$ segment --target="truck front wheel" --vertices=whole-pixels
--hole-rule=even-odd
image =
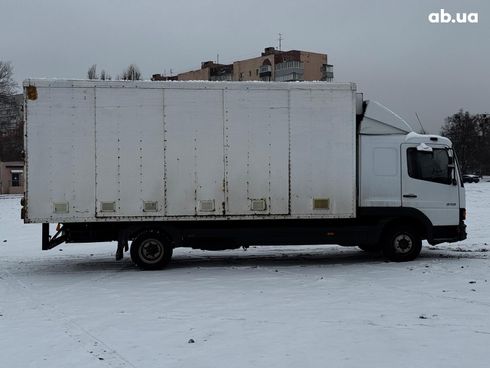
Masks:
[[[384,256],[388,258],[389,260],[397,262],[402,262],[414,260],[420,254],[422,243],[420,235],[413,227],[400,225],[387,230],[382,241],[382,248]]]
[[[147,270],[154,270],[161,269],[169,263],[172,256],[173,250],[168,241],[163,235],[158,232],[150,232],[144,232],[136,237],[132,242],[130,252],[132,261],[141,268]]]

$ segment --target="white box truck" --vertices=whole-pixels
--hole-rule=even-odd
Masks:
[[[229,249],[252,245],[301,244],[336,244],[359,247],[367,251],[382,251],[388,259],[395,261],[413,260],[419,254],[423,238],[431,244],[465,239],[465,194],[456,158],[450,140],[439,136],[417,134],[398,116],[375,101],[364,101],[353,83],[302,82],[298,83],[253,82],[184,82],[45,80],[25,80],[25,152],[26,188],[22,211],[25,223],[43,223],[42,249],[48,250],[62,243],[117,241],[116,259],[130,248],[131,259],[143,269],[163,268],[169,261],[174,247],[189,247],[208,250]],[[58,223],[57,234],[49,235],[49,223]]]

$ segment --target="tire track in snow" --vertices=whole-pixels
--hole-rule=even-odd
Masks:
[[[109,367],[120,368],[138,368],[125,358],[113,348],[105,343],[104,341],[85,329],[79,324],[72,320],[62,312],[55,306],[39,300],[35,297],[33,289],[28,286],[6,269],[0,275],[0,279],[6,282],[8,287],[15,293],[19,294],[23,297],[31,302],[30,306],[44,314],[50,322],[56,323],[62,331],[78,344],[81,344],[86,349],[87,353],[92,355],[102,363]],[[56,319],[52,318],[55,313]]]
[[[409,289],[401,287],[393,286],[385,286],[384,287],[389,290],[400,291],[407,293],[411,293],[429,297],[433,299],[439,299],[456,301],[471,304],[487,307],[490,307],[490,302],[479,301],[466,299],[462,297],[458,297],[446,295],[439,295],[432,293],[415,289]]]
[[[75,287],[90,285],[115,278],[126,272],[137,270],[135,266],[131,263],[118,261],[109,262],[105,261],[100,262],[93,261],[94,271],[89,268],[83,269],[84,277],[79,280],[66,285],[58,287],[54,290],[47,290],[45,295],[48,299],[57,297],[68,291],[72,290]],[[68,262],[73,262],[73,266],[66,266],[65,269],[55,269],[59,266],[59,262],[67,262],[67,259],[55,257],[49,260],[49,264],[45,262],[37,262],[29,260],[30,265],[29,276],[34,276],[35,273],[41,273],[44,275],[52,275],[62,277],[66,275],[72,275],[76,272],[82,271],[74,271],[73,267],[89,258],[78,256],[78,257],[70,258]],[[15,266],[18,262],[6,260],[7,265]],[[99,262],[101,265],[110,265],[109,269],[100,268]],[[50,270],[46,271],[49,266]],[[2,271],[9,272],[7,270]]]

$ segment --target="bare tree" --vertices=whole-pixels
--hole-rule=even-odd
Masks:
[[[17,124],[9,129],[0,131],[0,161],[22,161],[23,141],[23,124],[21,120]]]
[[[110,74],[103,69],[100,74],[100,79],[103,80],[111,80],[112,78]]]
[[[13,67],[10,62],[0,61],[0,98],[3,99],[13,95],[17,87],[17,84],[13,78]]]
[[[480,167],[479,157],[479,120],[477,115],[473,115],[468,112],[461,109],[458,113],[452,115],[447,118],[440,134],[448,138],[452,141],[462,168],[462,172],[468,172],[476,170]]]
[[[122,73],[122,75],[117,79],[130,80],[141,80],[141,73],[138,67],[134,64],[130,64]]]
[[[4,161],[19,160],[23,157],[21,154],[23,147],[23,128],[18,99],[14,96],[17,88],[17,84],[13,78],[13,65],[9,62],[0,61],[0,110],[1,114],[0,131],[0,160]]]
[[[96,64],[93,64],[88,70],[87,74],[87,78],[90,79],[98,79],[97,73],[96,70]]]
[[[477,152],[478,164],[480,166],[475,168],[477,172],[481,175],[485,174],[487,176],[490,172],[490,114],[484,113],[475,115],[475,121],[477,126],[478,142]]]

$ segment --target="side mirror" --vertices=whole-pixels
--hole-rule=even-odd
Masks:
[[[451,164],[448,164],[448,168],[450,171],[450,180],[452,185],[457,185],[457,181],[455,175],[456,170],[455,169],[455,165],[453,163],[449,163]]]
[[[452,164],[454,167],[454,153],[453,149],[449,148],[447,148],[448,158],[450,166]]]

